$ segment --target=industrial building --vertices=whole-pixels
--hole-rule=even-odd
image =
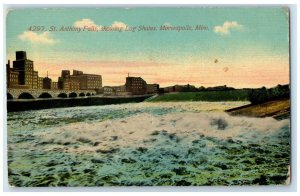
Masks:
[[[91,74],[85,74],[81,71],[75,70],[73,70],[73,74],[71,75],[69,70],[62,70],[61,77],[59,77],[58,82],[58,87],[59,89],[70,90],[96,90],[102,88],[102,77],[101,75]]]
[[[140,77],[131,77],[127,76],[126,79],[125,88],[127,92],[131,92],[134,95],[142,95],[147,93],[147,84],[145,80]]]

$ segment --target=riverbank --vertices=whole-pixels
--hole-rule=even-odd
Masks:
[[[148,98],[152,96],[153,95],[145,95],[141,96],[137,96],[115,97],[89,97],[67,98],[45,99],[37,99],[15,100],[8,100],[7,103],[7,111],[10,112],[22,111],[31,110],[36,110],[54,108],[70,107],[81,106],[107,105],[111,104],[132,103],[136,103],[141,102]]]
[[[248,101],[249,99],[249,90],[242,90],[237,90],[217,91],[212,91],[192,92],[179,92],[162,94],[154,98],[149,100],[149,102],[171,102],[192,101],[209,101],[213,102],[226,101]]]
[[[279,119],[287,117],[289,117],[290,113],[290,99],[282,99],[280,100],[268,101],[268,102],[252,105],[254,104],[250,104],[239,107],[226,110],[227,113],[234,116],[239,116],[260,117],[274,117],[275,119]]]

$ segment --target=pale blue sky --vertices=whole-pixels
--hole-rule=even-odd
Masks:
[[[14,51],[19,50],[26,50],[28,57],[36,62],[35,67],[42,75],[46,71],[42,68],[50,69],[55,77],[60,73],[55,64],[59,64],[80,69],[85,69],[82,71],[89,72],[89,67],[94,71],[99,69],[98,73],[108,77],[107,84],[118,84],[108,78],[118,77],[103,74],[113,72],[106,67],[107,62],[128,62],[139,62],[148,64],[153,62],[161,68],[162,64],[175,65],[179,72],[186,66],[194,69],[198,66],[212,68],[216,66],[211,60],[216,58],[220,60],[220,64],[225,61],[225,65],[220,65],[220,69],[232,66],[236,69],[237,61],[243,62],[252,58],[254,63],[256,58],[267,59],[265,65],[253,63],[252,67],[247,66],[252,71],[256,69],[259,71],[262,66],[268,66],[273,57],[279,58],[282,62],[276,68],[273,82],[267,85],[279,84],[283,79],[277,82],[278,71],[288,69],[288,57],[289,53],[288,36],[288,15],[286,9],[275,7],[269,8],[132,8],[128,9],[118,8],[80,8],[19,9],[10,11],[7,17],[6,35],[7,59],[14,60]],[[42,25],[48,28],[52,26],[73,26],[75,22],[84,19],[89,19],[102,26],[110,26],[116,21],[121,22],[129,26],[159,26],[167,23],[173,26],[184,25],[207,25],[210,31],[163,32],[165,31],[137,32],[51,32],[47,35],[49,39],[54,40],[54,44],[41,43],[19,38],[31,25]],[[222,26],[227,22],[237,22],[239,28],[230,28],[227,35],[215,32],[213,27]],[[159,82],[166,74],[145,69],[145,74],[155,75],[150,80]],[[143,72],[142,67],[128,69],[132,72],[136,70]],[[93,61],[90,65],[86,64],[86,70],[83,62]],[[228,81],[229,85],[236,85],[233,81]],[[193,81],[200,86],[201,82]],[[246,81],[243,86],[248,86]],[[288,75],[284,79],[288,81]],[[80,62],[76,66],[75,62]]]

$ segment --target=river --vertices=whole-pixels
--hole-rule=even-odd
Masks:
[[[42,186],[150,186],[170,185],[172,186],[225,185],[284,184],[288,176],[288,168],[290,164],[290,119],[278,120],[271,118],[254,118],[234,116],[230,116],[223,110],[247,104],[246,102],[177,102],[155,103],[142,102],[124,104],[50,109],[8,113],[7,120],[8,156],[8,168],[9,182],[11,186],[33,187]]]

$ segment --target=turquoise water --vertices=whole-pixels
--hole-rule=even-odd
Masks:
[[[9,113],[7,118],[8,156],[8,167],[9,183],[13,186],[35,187],[40,186],[158,186],[162,185],[181,186],[216,185],[253,185],[284,184],[288,175],[288,167],[290,163],[290,133],[289,120],[277,121],[273,119],[260,119],[232,117],[225,114],[206,111],[201,113],[175,106],[161,107],[157,105],[150,105],[137,107],[133,104],[67,108]],[[102,145],[106,139],[100,133],[94,137],[77,137],[77,131],[72,129],[78,125],[86,126],[85,134],[96,133],[94,129],[106,122],[127,122],[130,128],[129,123],[140,120],[144,115],[152,116],[157,120],[165,120],[170,129],[162,129],[158,127],[149,128],[149,133],[140,141],[132,143],[123,135],[105,133],[110,136],[109,141],[112,145],[105,149],[83,151],[86,149],[93,149]],[[202,117],[199,121],[199,130],[189,130],[179,133],[170,131],[172,126],[181,131],[186,126],[180,126],[180,123],[189,122],[184,115],[188,112],[190,116],[196,115]],[[217,132],[226,133],[234,130],[234,134],[230,137],[220,137]],[[169,115],[183,118],[183,119],[166,121]],[[64,134],[56,134],[62,130],[66,130]]]

